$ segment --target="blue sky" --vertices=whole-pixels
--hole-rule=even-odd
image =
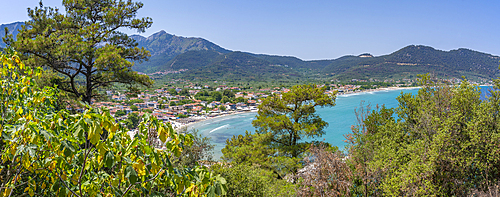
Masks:
[[[500,56],[500,1],[467,1],[457,0],[451,1],[427,0],[411,1],[403,0],[393,1],[389,0],[369,1],[343,0],[320,0],[314,1],[296,0],[292,1],[278,0],[259,0],[247,1],[223,0],[143,0],[144,6],[139,12],[139,16],[148,16],[153,18],[153,26],[141,35],[148,36],[161,30],[180,36],[191,37],[201,37],[230,50],[267,54],[293,56],[306,60],[319,59],[333,59],[346,55],[357,55],[363,53],[378,55],[388,54],[408,45],[413,44],[427,45],[442,50],[448,50],[460,48],[467,48]],[[28,20],[25,8],[38,6],[38,0],[19,0],[10,2],[0,13],[0,24]],[[43,5],[62,8],[60,0],[46,0]],[[136,32],[126,31],[131,34]]]

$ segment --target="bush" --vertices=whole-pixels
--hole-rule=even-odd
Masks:
[[[225,180],[221,177],[209,172],[206,167],[197,167],[192,169],[174,168],[169,160],[171,154],[179,156],[183,146],[189,146],[192,142],[192,136],[179,134],[169,125],[164,124],[153,117],[145,116],[133,138],[128,134],[128,130],[117,123],[106,109],[91,109],[90,107],[81,114],[71,114],[64,110],[56,110],[54,105],[57,98],[57,90],[50,87],[38,89],[33,78],[41,75],[41,69],[32,69],[24,65],[17,55],[0,55],[0,64],[4,65],[0,71],[2,90],[0,101],[8,104],[0,105],[0,111],[4,116],[0,117],[1,124],[0,131],[1,136],[0,151],[1,155],[0,192],[3,196],[27,194],[41,196],[99,196],[116,195],[120,196],[141,195],[156,195],[175,194],[184,196],[191,195],[223,195]],[[149,132],[156,132],[165,149],[153,146],[147,137]],[[173,139],[167,142],[167,138]]]
[[[260,168],[256,166],[251,166],[243,164],[236,164],[231,166],[216,165],[212,166],[212,170],[217,174],[221,174],[227,181],[232,183],[227,185],[227,196],[295,196],[296,186],[293,184],[284,180],[277,179],[277,175],[271,171]]]

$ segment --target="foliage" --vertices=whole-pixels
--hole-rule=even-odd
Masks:
[[[278,149],[270,146],[270,139],[272,135],[271,133],[263,134],[252,134],[247,131],[245,135],[238,135],[226,140],[226,146],[221,150],[223,154],[222,160],[235,164],[242,164],[252,166],[257,166],[263,169],[269,170],[277,175],[277,178],[282,179],[288,174],[294,173],[297,168],[301,167],[300,158],[296,158],[279,155],[277,155]]]
[[[184,133],[192,136],[192,140],[193,142],[191,146],[186,146],[182,151],[179,157],[174,157],[171,159],[174,166],[180,166],[185,167],[192,168],[199,165],[198,162],[201,161],[208,161],[208,162],[212,161],[213,154],[212,152],[215,145],[211,144],[210,138],[201,136],[203,135],[197,130],[195,129],[188,130],[187,127],[183,127],[180,133]]]
[[[211,93],[211,97],[216,101],[221,101],[222,97],[222,93],[218,91],[214,91]]]
[[[130,108],[132,111],[138,111],[138,107],[134,105],[131,105]]]
[[[115,113],[115,117],[120,117],[126,115],[126,112],[123,110],[117,110]]]
[[[227,97],[230,98],[234,98],[235,97],[235,93],[229,89],[227,89],[223,91],[222,95]]]
[[[31,69],[19,61],[19,56],[15,55],[1,55],[0,59],[3,66],[0,73],[3,92],[0,96],[1,102],[5,104],[0,108],[2,115],[0,132],[1,136],[0,193],[5,196],[24,194],[43,196],[99,196],[114,195],[127,196],[144,194],[155,195],[168,193],[186,196],[191,195],[223,195],[226,181],[221,177],[209,172],[207,168],[201,167],[191,169],[173,168],[169,158],[173,155],[179,156],[183,146],[189,146],[193,137],[176,133],[170,125],[166,125],[152,117],[146,116],[133,138],[128,134],[126,129],[117,124],[107,110],[87,109],[84,113],[71,115],[65,110],[55,111],[54,100],[58,92],[53,88],[38,89],[33,78],[41,75],[41,69]],[[147,139],[147,131],[156,131],[163,146],[162,150],[152,146]]]
[[[176,77],[186,79],[220,80],[239,81],[267,81],[273,79],[282,79],[287,80],[292,79],[296,80],[300,75],[296,70],[280,65],[274,65],[267,61],[246,53],[240,52],[232,52],[220,54],[214,58],[201,59],[194,57],[192,58],[188,56],[197,56],[197,53],[205,53],[201,51],[194,51],[192,52],[178,55],[174,60],[175,65],[184,65],[185,68],[189,66],[187,71],[175,75]],[[198,63],[194,64],[191,62],[198,59]],[[194,65],[203,65],[195,68]]]
[[[28,63],[33,66],[48,67],[61,74],[65,78],[55,78],[54,82],[58,88],[71,94],[85,102],[90,103],[92,98],[98,96],[97,89],[110,86],[114,83],[128,84],[132,86],[137,84],[149,86],[154,82],[148,76],[139,74],[131,70],[133,63],[128,61],[140,61],[148,58],[150,53],[143,48],[139,49],[136,42],[117,29],[127,28],[143,32],[152,25],[151,17],[136,19],[136,13],[144,4],[130,1],[106,0],[75,0],[64,0],[62,5],[66,8],[64,14],[60,13],[58,9],[40,6],[33,9],[28,8],[28,15],[30,19],[20,31],[15,42],[12,37],[6,39],[8,44],[20,52],[29,55]]]
[[[421,83],[423,87],[419,90],[418,95],[404,94],[398,97],[399,107],[395,109],[387,109],[383,107],[374,111],[366,117],[361,127],[354,128],[352,137],[350,141],[351,165],[357,175],[355,185],[366,195],[419,196],[435,195],[440,196],[463,196],[468,195],[473,191],[487,191],[500,181],[500,154],[499,106],[500,94],[496,91],[492,92],[492,96],[484,101],[480,101],[480,92],[477,88],[464,80],[460,86],[446,86],[437,84],[427,76],[423,76]]]
[[[189,90],[185,88],[183,89],[179,92],[180,97],[181,96],[189,96]]]
[[[140,120],[140,118],[138,114],[139,113],[134,112],[133,113],[129,113],[126,120],[125,119],[125,124],[128,129],[132,129],[136,128],[139,124]]]
[[[176,117],[182,118],[186,118],[189,116],[182,114],[177,114]]]
[[[239,97],[234,100],[238,103],[244,103],[246,101],[245,98],[241,97]]]
[[[176,90],[173,88],[172,88],[168,90],[169,94],[173,96],[178,94]]]
[[[284,180],[279,180],[273,172],[255,166],[243,164],[234,164],[230,166],[219,165],[215,165],[210,168],[215,171],[214,172],[226,178],[228,182],[233,183],[227,185],[227,197],[237,196],[296,196],[295,194],[296,186],[293,184]]]
[[[223,96],[221,100],[221,103],[225,103],[230,102],[230,98],[226,96]]]
[[[316,114],[316,107],[331,107],[335,105],[336,93],[330,95],[325,94],[326,86],[320,88],[312,84],[310,85],[298,85],[293,87],[290,91],[279,96],[272,96],[263,100],[261,105],[258,106],[258,114],[252,123],[254,127],[258,128],[256,132],[260,134],[272,133],[269,140],[272,147],[278,150],[277,154],[289,157],[296,158],[305,151],[306,151],[309,143],[301,141],[306,138],[321,137],[324,133],[324,128],[329,124],[324,121]]]
[[[297,177],[300,178],[299,183],[299,187],[297,191],[297,196],[346,196],[350,194],[351,178],[352,177],[349,166],[343,161],[343,154],[339,151],[335,149],[333,150],[325,144],[321,143],[311,147],[309,152],[310,156],[305,158],[306,163],[304,168],[299,171]]]

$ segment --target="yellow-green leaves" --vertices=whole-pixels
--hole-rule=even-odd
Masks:
[[[112,151],[107,151],[109,152],[106,152],[104,160],[106,167],[110,168],[114,165],[115,159],[115,157]]]
[[[52,88],[38,89],[31,76],[41,71],[24,66],[24,70],[20,70],[21,62],[8,56],[0,54],[0,64],[10,64],[1,68],[0,84],[2,87],[0,97],[0,112],[6,115],[0,118],[1,123],[0,128],[2,144],[6,145],[1,149],[0,176],[0,194],[15,196],[20,194],[14,192],[25,191],[30,195],[41,196],[54,194],[61,196],[75,195],[92,196],[127,195],[132,193],[136,194],[146,190],[152,192],[163,193],[167,191],[179,191],[187,196],[186,188],[195,185],[191,188],[204,188],[212,183],[203,182],[197,183],[191,170],[174,167],[169,159],[171,154],[180,155],[182,144],[190,144],[190,136],[179,135],[171,127],[152,117],[142,117],[141,132],[132,138],[128,133],[128,129],[115,122],[114,118],[103,110],[90,108],[81,114],[71,114],[65,110],[56,111],[53,105],[54,101],[57,97],[57,92]],[[158,132],[159,139],[148,139],[150,132]],[[194,189],[189,192],[198,196],[204,192],[198,189]],[[36,184],[22,184],[22,180],[37,180]],[[167,150],[154,146],[157,141],[166,146]],[[104,185],[107,189],[101,190]],[[125,194],[126,189],[129,193]]]
[[[130,181],[130,183],[136,183],[138,179],[138,177],[137,173],[133,167],[131,166],[127,166],[125,169],[125,177],[129,179]]]
[[[158,133],[159,137],[162,142],[166,142],[168,134],[167,135],[167,130],[163,127],[159,127],[158,129]]]
[[[102,131],[100,124],[93,123],[91,127],[89,132],[88,137],[90,140],[92,144],[96,145],[98,142],[100,138]]]

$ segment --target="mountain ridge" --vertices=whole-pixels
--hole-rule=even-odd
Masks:
[[[151,53],[149,61],[135,63],[133,69],[140,72],[151,73],[158,71],[184,69],[189,70],[180,76],[201,79],[210,79],[225,78],[237,80],[237,73],[241,74],[249,79],[259,79],[263,76],[278,78],[298,78],[302,77],[311,78],[328,78],[341,80],[360,79],[370,79],[413,78],[417,75],[430,72],[442,77],[454,77],[458,78],[462,76],[491,79],[500,76],[498,68],[500,58],[494,55],[469,49],[462,48],[446,51],[423,45],[409,45],[386,55],[374,56],[368,53],[357,55],[346,55],[336,59],[318,60],[303,60],[298,57],[261,54],[257,54],[228,50],[203,38],[177,36],[162,30],[147,37],[139,35],[131,35],[130,38],[135,39],[139,47],[143,47]],[[5,34],[4,27],[9,27],[9,33],[16,34],[24,23],[20,22],[0,25],[0,33]],[[0,47],[5,47],[4,43],[0,41]],[[228,70],[229,74],[224,73],[223,69]],[[250,73],[248,69],[255,69]]]

